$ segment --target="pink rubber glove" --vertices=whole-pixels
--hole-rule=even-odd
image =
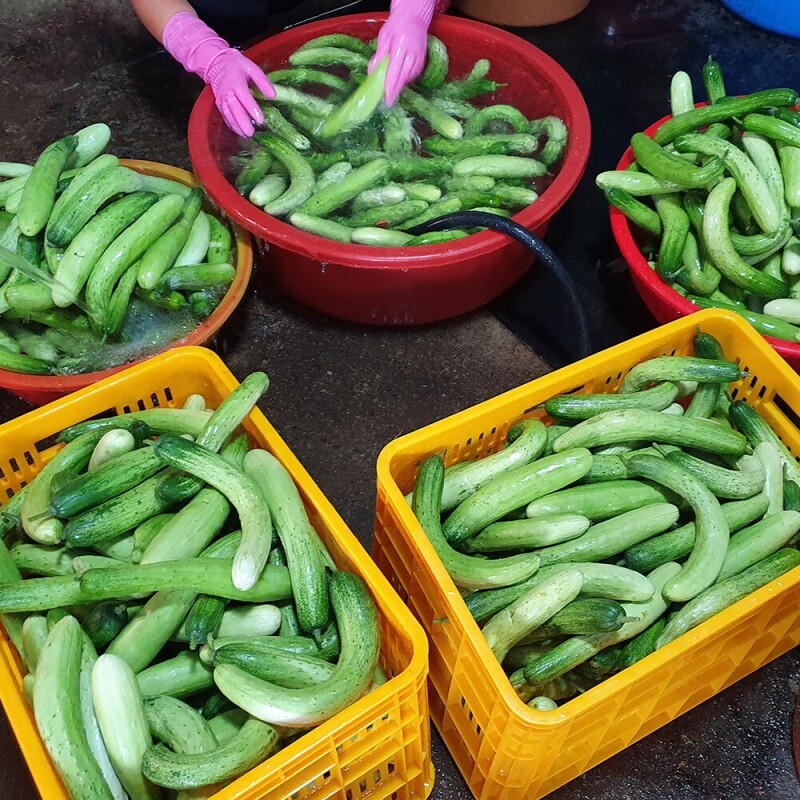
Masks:
[[[404,88],[421,74],[425,65],[427,49],[427,34],[434,12],[445,10],[449,5],[449,0],[392,0],[389,16],[377,35],[377,49],[369,64],[368,73],[372,71],[388,55],[389,61],[384,96],[387,106],[393,105]]]
[[[212,89],[216,105],[228,127],[240,136],[251,137],[254,132],[253,121],[261,125],[264,120],[263,114],[249,87],[251,81],[266,98],[275,98],[275,90],[262,70],[239,51],[231,47],[201,20],[190,12],[180,12],[171,17],[164,29],[162,44],[175,60],[183,66],[186,71],[199,75]]]

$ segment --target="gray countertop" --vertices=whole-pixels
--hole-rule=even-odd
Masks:
[[[256,273],[248,295],[215,344],[238,379],[258,368],[269,372],[272,387],[259,405],[369,550],[372,532],[376,457],[389,440],[548,372],[558,350],[553,317],[559,313],[547,282],[530,274],[488,310],[420,329],[373,329],[348,325],[315,314],[276,294]],[[707,52],[715,52],[727,70],[731,90],[747,91],[771,85],[800,85],[799,43],[754,30],[710,0],[667,4],[629,0],[595,0],[578,19],[549,29],[517,32],[559,60],[575,78],[587,98],[594,126],[592,159],[581,186],[551,227],[547,240],[573,269],[590,311],[597,346],[611,345],[654,324],[633,294],[626,275],[616,270],[605,209],[592,184],[593,173],[612,167],[631,133],[666,113],[668,78],[678,67],[697,73]],[[190,167],[185,134],[189,111],[201,87],[198,79],[183,73],[141,28],[124,0],[6,0],[0,13],[0,123],[3,159],[31,161],[47,142],[96,120],[110,123],[114,153]],[[800,654],[793,651],[550,795],[555,800],[787,800],[800,797],[800,791],[791,756],[790,724],[800,681]],[[7,758],[0,774],[0,799],[37,796],[2,712],[0,734]],[[435,800],[469,797],[469,790],[434,731]],[[27,412],[31,406],[0,391],[0,422]],[[336,4],[322,1],[304,3],[275,24],[309,17]]]

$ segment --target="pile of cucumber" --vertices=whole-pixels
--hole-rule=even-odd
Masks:
[[[642,132],[632,135],[631,147],[635,160],[627,170],[602,172],[595,179],[610,203],[621,210],[636,226],[642,251],[659,277],[700,308],[724,308],[740,314],[762,334],[791,342],[800,342],[800,113],[796,108],[798,92],[783,88],[769,89],[738,97],[727,96],[719,64],[711,59],[704,65],[702,76],[708,105],[695,108],[691,77],[681,70],[673,76],[670,95],[672,115],[650,138]]]
[[[231,231],[226,222],[203,209],[204,192],[169,179],[145,175],[121,165],[117,157],[105,151],[112,133],[105,123],[96,123],[49,144],[32,165],[2,162],[0,168],[0,369],[33,374],[74,374],[105,369],[152,354],[186,334],[213,311],[224,296],[235,275],[235,256]],[[156,317],[155,330],[143,330],[144,322]]]
[[[240,425],[268,386],[265,373],[252,373],[212,412],[201,395],[190,395],[182,408],[157,408],[78,423],[61,432],[62,448],[2,509],[0,524],[0,618],[25,667],[24,687],[45,745],[72,798],[202,798],[258,764],[303,732],[342,711],[385,679],[378,663],[380,639],[376,606],[363,581],[355,574],[338,570],[310,522],[299,492],[288,472],[273,454],[252,445]]]
[[[256,133],[249,149],[231,157],[232,180],[239,192],[265,211],[305,231],[343,243],[393,247],[430,244],[462,238],[475,231],[461,230],[413,235],[409,230],[440,215],[461,210],[484,210],[507,217],[534,202],[556,174],[569,135],[563,120],[553,116],[530,120],[514,106],[490,102],[500,84],[489,78],[490,61],[482,58],[462,78],[448,80],[449,64],[447,47],[436,37],[428,36],[427,68],[390,109],[383,102],[386,61],[366,76],[374,44],[346,34],[331,34],[311,40],[289,56],[286,68],[267,73],[277,92],[275,100],[261,100],[266,131]]]
[[[440,454],[423,461],[410,501],[419,521],[520,698],[535,709],[552,709],[650,654],[800,564],[800,466],[776,434],[747,400],[731,400],[727,385],[743,377],[737,364],[725,358],[718,341],[708,333],[697,331],[693,356],[656,356],[632,367],[616,393],[557,395],[543,403],[548,417],[524,419],[509,430],[507,447],[491,455],[445,468]]]

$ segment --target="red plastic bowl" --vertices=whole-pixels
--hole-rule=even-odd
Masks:
[[[302,231],[266,214],[239,195],[225,177],[224,167],[241,142],[228,130],[214,106],[212,94],[207,88],[196,102],[189,124],[189,149],[194,170],[215,202],[231,217],[270,246],[261,270],[273,284],[304,304],[331,315],[360,323],[401,325],[427,323],[474,310],[502,293],[530,267],[534,257],[525,249],[500,234],[486,231],[452,243],[413,248],[382,248],[336,243]],[[496,93],[496,102],[514,104],[530,118],[556,114],[566,122],[570,135],[563,163],[554,181],[535,203],[519,212],[514,219],[543,236],[552,217],[572,193],[585,170],[590,144],[590,120],[584,100],[570,76],[548,55],[512,34],[475,21],[439,15],[430,30],[449,47],[452,75],[464,76],[479,57],[491,58],[491,77],[507,85]],[[283,32],[255,45],[245,53],[268,71],[284,66],[289,55],[310,38],[335,32],[348,33],[367,40],[375,36],[387,14],[358,14],[320,21]]]
[[[64,376],[40,376],[0,370],[0,388],[5,389],[35,405],[43,405],[80,389],[84,388],[146,359],[146,357],[108,369],[95,372]],[[210,341],[228,319],[244,296],[252,273],[253,255],[250,236],[238,226],[233,225],[236,254],[236,274],[227,292],[211,315],[181,339],[174,342],[160,352],[182,345],[203,345]],[[139,160],[123,160],[122,164],[144,174],[172,179],[191,187],[198,185],[193,175],[185,170],[161,163]]]
[[[628,265],[634,286],[649,310],[659,323],[665,323],[696,312],[699,308],[674,290],[658,276],[648,264],[638,245],[631,225],[627,217],[617,208],[610,206],[610,217],[612,232],[621,253]],[[793,343],[765,336],[765,340],[785,359],[793,369],[800,372],[800,344]],[[617,166],[618,170],[626,169],[634,159],[630,146],[624,153]],[[661,125],[672,117],[665,116],[646,129],[645,134],[652,137]]]

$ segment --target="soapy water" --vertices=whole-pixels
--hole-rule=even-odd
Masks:
[[[89,328],[79,331],[75,325],[71,331],[62,329],[60,343],[69,350],[54,366],[54,372],[63,375],[74,375],[99,371],[138,361],[156,354],[181,340],[200,323],[189,305],[176,309],[162,308],[132,296],[119,333],[112,341],[94,332]],[[0,261],[19,271],[31,280],[51,288],[65,288],[51,274],[32,264],[6,248],[0,247]],[[25,325],[32,332],[42,333],[47,329],[34,322]],[[85,312],[89,312],[84,303],[76,299],[73,305]],[[220,301],[218,295],[213,302]]]
[[[138,361],[152,356],[176,343],[198,326],[198,320],[189,307],[173,310],[158,307],[133,297],[128,307],[118,340],[104,339],[90,332],[75,337],[75,346],[71,353],[58,362],[58,373],[65,375],[73,375],[98,371]]]

